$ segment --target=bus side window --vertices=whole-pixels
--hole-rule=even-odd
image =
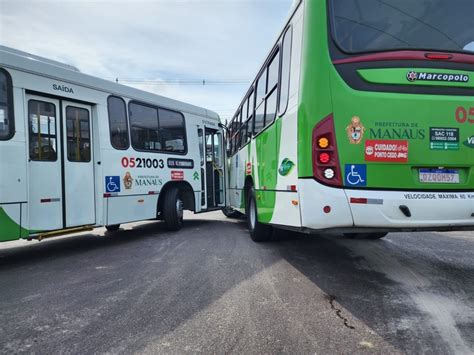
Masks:
[[[248,139],[250,139],[251,138],[253,133],[254,119],[255,101],[255,97],[254,92],[253,90],[250,96],[249,95],[248,104],[249,102],[248,109],[248,127],[247,131]]]
[[[164,150],[168,152],[179,153],[186,153],[187,149],[186,138],[185,121],[184,116],[180,113],[160,108],[158,111],[159,123],[159,127],[161,135],[162,141],[162,146]]]
[[[126,111],[126,105],[124,100],[120,97],[110,96],[108,99],[108,103],[109,125],[111,145],[116,149],[121,150],[125,150],[129,148],[129,140],[128,125]]]
[[[203,166],[205,162],[204,157],[204,140],[203,129],[199,128],[198,131],[198,138],[199,146],[200,160],[201,166]]]
[[[228,123],[227,126],[228,128],[226,132],[227,148],[227,156],[230,157],[232,153],[232,148],[231,131],[231,123]]]
[[[290,26],[286,31],[283,38],[282,51],[281,77],[280,90],[280,94],[279,109],[278,111],[280,116],[284,115],[287,109],[289,98],[290,81],[291,63],[292,37],[292,27]]]
[[[35,100],[29,100],[28,105],[29,129],[29,143],[30,159],[34,161],[57,161],[57,146],[56,123],[56,108],[54,104]]]
[[[257,85],[256,108],[254,128],[254,135],[258,134],[265,126],[265,103],[264,99],[266,90],[267,72],[267,68],[265,68],[258,80]]]
[[[247,131],[248,125],[248,121],[242,125],[241,132],[241,148],[245,146],[247,144],[248,140],[248,135]]]
[[[280,58],[279,51],[277,51],[273,58],[268,67],[268,80],[267,91],[265,101],[266,101],[265,118],[265,127],[271,124],[274,120],[276,116],[277,110],[277,102],[278,88],[280,68]]]
[[[66,110],[67,147],[67,156],[69,161],[74,162],[90,162],[91,158],[90,119],[88,110],[76,107],[68,106],[67,105]]]
[[[13,105],[12,88],[12,84],[11,79],[8,73],[0,68],[0,140],[7,140],[13,137],[14,133]]]
[[[140,104],[132,101],[129,105],[129,115],[131,131],[131,142],[134,149],[145,151],[158,151],[162,149],[161,140],[159,135],[158,118],[158,112],[156,108]]]

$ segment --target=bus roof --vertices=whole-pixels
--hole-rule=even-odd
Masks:
[[[46,77],[108,93],[150,103],[158,104],[163,107],[201,116],[214,120],[220,121],[219,115],[212,111],[196,106],[162,96],[154,94],[110,81],[82,73],[74,66],[52,60],[0,45],[0,65],[13,69],[33,73],[41,76]]]

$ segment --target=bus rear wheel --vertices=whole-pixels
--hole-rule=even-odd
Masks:
[[[271,239],[273,230],[272,226],[260,223],[258,220],[258,213],[254,189],[251,187],[248,193],[248,200],[246,212],[247,216],[247,222],[251,238],[255,242],[259,243],[268,241]]]
[[[115,225],[111,225],[105,226],[105,227],[108,232],[113,232],[117,231],[120,227],[120,224],[113,224]]]
[[[365,233],[367,234],[361,233],[344,233],[344,236],[351,239],[357,239],[376,240],[381,239],[385,237],[389,233]]]
[[[171,187],[166,193],[164,198],[163,209],[163,218],[166,226],[168,230],[173,231],[178,231],[182,226],[183,222],[184,208],[184,204],[180,196],[179,189],[176,187]]]

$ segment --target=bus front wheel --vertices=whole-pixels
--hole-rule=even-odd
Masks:
[[[168,230],[173,231],[178,231],[182,227],[183,221],[184,208],[184,204],[180,196],[179,189],[176,187],[171,187],[166,193],[164,198],[163,209],[163,218],[166,226]]]
[[[255,242],[265,242],[271,240],[273,230],[272,226],[260,223],[258,220],[257,203],[256,204],[255,192],[252,186],[249,191],[248,196],[247,211],[247,222],[251,238]]]

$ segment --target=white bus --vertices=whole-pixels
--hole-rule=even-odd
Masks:
[[[122,223],[152,219],[163,219],[168,229],[177,231],[182,225],[183,209],[198,213],[222,208],[225,204],[223,137],[218,114],[208,110],[80,73],[74,67],[5,47],[0,47],[0,241],[35,238],[39,239],[106,226],[108,230],[117,230]]]

